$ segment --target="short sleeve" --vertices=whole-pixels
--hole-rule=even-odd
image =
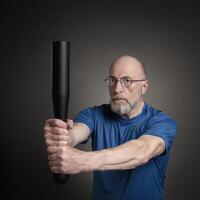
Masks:
[[[78,122],[83,123],[89,127],[91,132],[92,133],[94,129],[94,115],[93,111],[94,112],[92,108],[88,108],[83,110],[75,117],[74,121],[75,123]]]
[[[169,151],[174,140],[176,135],[176,128],[177,130],[176,122],[171,118],[169,116],[162,112],[160,112],[149,120],[147,124],[147,128],[144,134],[142,135],[151,135],[160,137],[164,140],[166,148],[165,152],[167,152]]]

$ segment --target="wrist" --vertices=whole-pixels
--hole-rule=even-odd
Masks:
[[[86,155],[87,159],[86,157],[86,163],[84,171],[96,171],[100,170],[102,165],[103,165],[104,160],[103,151],[95,151],[93,152],[87,152]]]
[[[75,136],[75,133],[74,135],[72,128],[69,133],[69,145],[73,147],[75,147],[77,144]]]

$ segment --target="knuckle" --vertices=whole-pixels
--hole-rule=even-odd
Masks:
[[[72,128],[74,123],[73,124],[73,120],[69,119],[67,121],[67,125],[71,128]]]
[[[67,119],[67,124],[70,124],[72,120],[71,119]]]
[[[64,161],[65,160],[65,156],[63,154],[59,154],[61,155],[58,155],[58,157],[60,161]]]
[[[63,136],[60,136],[60,134],[57,138],[58,141],[62,141],[63,140]]]
[[[48,127],[46,126],[44,126],[43,130],[45,134],[48,130]]]
[[[48,139],[46,141],[47,146],[48,145],[52,145],[52,141]]]
[[[63,161],[65,160],[65,153],[64,152],[60,152],[57,156],[57,157],[59,161],[59,162],[63,162],[64,163]]]
[[[50,153],[51,153],[51,146],[48,146],[47,148],[47,152]]]
[[[60,136],[63,132],[63,131],[60,127],[57,131]]]

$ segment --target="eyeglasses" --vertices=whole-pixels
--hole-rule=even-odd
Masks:
[[[108,87],[114,87],[117,83],[119,81],[123,87],[127,88],[131,86],[132,84],[132,83],[140,81],[144,81],[147,79],[134,80],[129,77],[116,78],[114,77],[109,77],[104,80],[106,83]]]

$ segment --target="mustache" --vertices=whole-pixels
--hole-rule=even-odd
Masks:
[[[110,100],[114,101],[115,100],[124,100],[128,102],[126,98],[118,97],[114,97]]]

